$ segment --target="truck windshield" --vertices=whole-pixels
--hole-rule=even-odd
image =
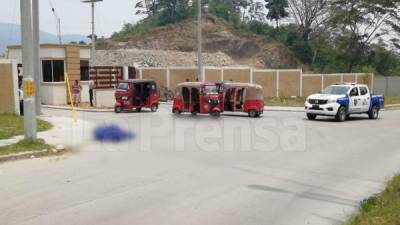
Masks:
[[[218,91],[216,86],[205,86],[203,89],[203,93],[208,94],[218,94]]]
[[[337,95],[346,95],[350,87],[346,86],[330,86],[326,88],[320,93],[324,94]]]
[[[118,90],[127,91],[129,86],[128,83],[119,83],[117,87]]]

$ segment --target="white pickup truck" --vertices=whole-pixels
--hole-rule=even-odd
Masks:
[[[339,84],[332,85],[326,88],[320,93],[311,95],[306,99],[305,108],[308,119],[315,120],[317,116],[334,116],[336,120],[341,122],[346,120],[350,114],[368,114],[370,119],[377,119],[379,115],[379,111],[384,107],[384,99],[383,95],[371,95],[367,85],[351,83],[337,83]]]

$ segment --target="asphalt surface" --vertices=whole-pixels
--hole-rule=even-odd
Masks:
[[[216,119],[205,116],[194,117],[190,115],[172,116],[168,106],[163,106],[158,113],[97,113],[79,112],[78,117],[88,123],[75,130],[70,129],[61,122],[56,124],[57,129],[40,135],[54,142],[64,140],[76,149],[75,153],[57,157],[31,159],[0,164],[0,225],[24,224],[35,225],[71,224],[94,225],[110,224],[171,225],[247,225],[340,224],[357,208],[360,201],[369,196],[382,190],[385,181],[400,170],[400,111],[382,112],[379,120],[373,121],[364,116],[355,116],[345,123],[338,123],[329,118],[315,121],[306,121],[304,113],[282,112],[266,112],[260,119],[251,119],[241,115],[226,115]],[[134,132],[136,136],[134,140],[121,143],[103,143],[92,140],[91,133],[94,126],[116,122],[124,129]],[[44,117],[61,121],[68,121],[71,112],[46,109]]]

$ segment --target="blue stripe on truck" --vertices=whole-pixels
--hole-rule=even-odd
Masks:
[[[347,96],[345,97],[344,97],[337,99],[337,103],[342,106],[348,107],[350,102],[349,97]]]
[[[371,110],[373,106],[378,105],[381,110],[384,106],[384,99],[383,95],[371,95],[371,99],[370,110]]]

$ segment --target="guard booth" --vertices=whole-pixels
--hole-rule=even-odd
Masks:
[[[0,102],[0,113],[14,113],[18,115],[20,114],[19,88],[18,75],[17,62],[14,60],[4,59],[0,59],[0,97],[1,95]]]

